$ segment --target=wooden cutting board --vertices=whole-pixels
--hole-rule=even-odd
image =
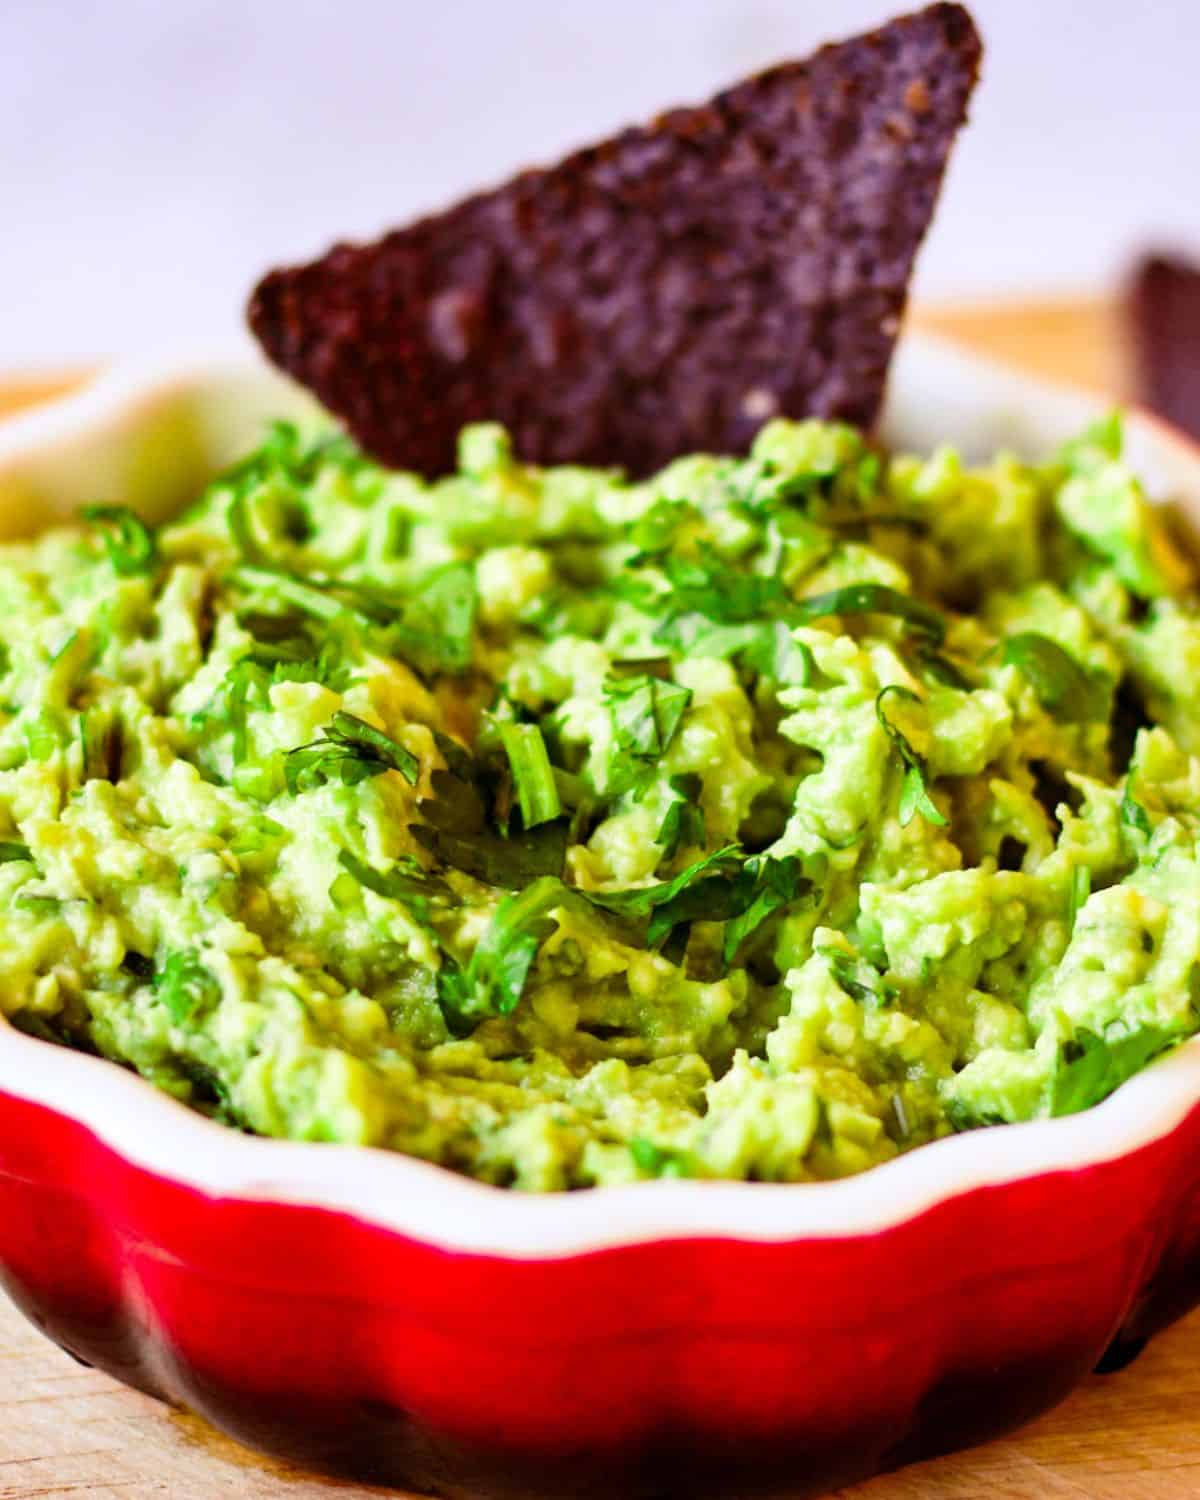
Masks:
[[[359,1500],[386,1491],[323,1479],[259,1458],[223,1437],[198,1418],[174,1412],[72,1362],[34,1331],[0,1297],[0,1500],[150,1500],[213,1500],[224,1493],[246,1500]],[[1199,1313],[1163,1335],[1126,1372],[1090,1379],[1060,1408],[1008,1439],[902,1471],[840,1493],[841,1500],[1124,1500],[1200,1500],[1200,1317]],[[1115,395],[1127,389],[1122,349],[1112,308],[1088,301],[918,310],[913,321],[1002,358]],[[0,413],[44,399],[80,377],[64,376],[0,382]]]

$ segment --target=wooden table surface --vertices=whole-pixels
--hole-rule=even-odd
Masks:
[[[48,1344],[0,1297],[0,1500],[149,1500],[213,1500],[224,1492],[243,1500],[358,1500],[391,1492],[326,1480],[257,1457],[219,1435],[200,1419],[171,1411],[95,1372],[81,1368]],[[840,1493],[842,1500],[1183,1500],[1200,1496],[1200,1317],[1199,1313],[1161,1336],[1132,1367],[1118,1375],[1090,1378],[1063,1406],[1013,1436],[974,1450],[913,1467]],[[1004,358],[1114,394],[1126,389],[1121,347],[1112,310],[1092,302],[918,310],[915,321]],[[0,412],[43,398],[71,380],[68,375],[0,384]]]

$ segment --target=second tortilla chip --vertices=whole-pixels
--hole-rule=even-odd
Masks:
[[[700,107],[680,109],[363,246],[340,245],[312,264],[271,272],[254,291],[248,321],[267,353],[342,419],[364,448],[386,463],[434,476],[453,467],[457,432],[467,422],[495,418],[510,427],[518,454],[531,461],[620,465],[639,476],[690,450],[743,451],[764,421],[775,414],[841,418],[869,428],[877,416],[914,258],[930,220],[948,155],[976,78],[981,47],[969,14],[957,4],[938,5],[745,80]]]
[[[1200,265],[1177,256],[1157,254],[1145,257],[1134,272],[1126,304],[1136,363],[1137,395],[1148,407],[1200,440]]]

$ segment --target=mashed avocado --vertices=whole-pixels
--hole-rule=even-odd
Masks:
[[[113,1058],[218,1119],[266,1135],[389,1146],[495,1183],[550,1190],[661,1175],[802,1180],[853,1173],[954,1130],[1082,1110],[1200,1024],[1200,621],[1190,572],[1121,456],[1119,424],[1103,423],[1039,468],[1006,457],[972,470],[947,448],[926,459],[881,456],[849,427],[773,421],[745,460],[690,456],[644,484],[595,470],[522,467],[495,426],[464,431],[457,474],[433,485],[375,467],[339,438],[308,446],[287,426],[157,534],[122,508],[93,508],[76,526],[0,552],[0,1005],[19,1028]]]

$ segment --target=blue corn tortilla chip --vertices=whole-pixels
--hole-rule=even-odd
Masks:
[[[966,9],[940,4],[740,82],[699,107],[681,108],[364,245],[341,244],[311,264],[270,272],[252,293],[248,321],[268,356],[335,412],[363,447],[384,463],[434,476],[453,468],[457,432],[467,422],[494,418],[509,427],[519,456],[534,462],[616,465],[642,476],[688,450],[744,451],[763,422],[776,414],[840,418],[870,428],[878,413],[915,255],[933,212],[946,161],[976,79],[982,45]]]
[[[1200,265],[1178,256],[1153,254],[1145,256],[1132,274],[1127,301],[1127,312],[1135,365],[1136,396],[1146,406],[1200,440]]]

